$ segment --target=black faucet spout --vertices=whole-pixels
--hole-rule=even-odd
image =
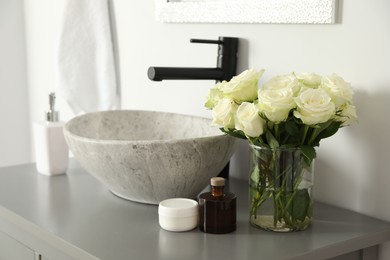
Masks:
[[[149,79],[156,81],[169,80],[187,80],[191,79],[196,80],[215,80],[220,81],[224,80],[224,73],[222,69],[218,68],[193,68],[171,67],[149,67],[148,71],[148,75]]]

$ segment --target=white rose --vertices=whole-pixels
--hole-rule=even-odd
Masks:
[[[342,122],[342,126],[347,126],[354,122],[356,122],[358,117],[357,118],[356,108],[354,105],[350,104],[345,104],[342,108],[341,113],[339,116],[339,118],[337,120]]]
[[[228,97],[232,99],[238,103],[241,103],[245,101],[253,101],[257,99],[258,81],[264,72],[264,70],[256,71],[254,69],[250,69],[243,72],[237,76],[233,77],[230,81],[220,87],[220,89],[226,97]]]
[[[234,120],[235,114],[237,110],[237,104],[233,101],[227,98],[220,99],[212,111],[213,120],[213,124],[216,125],[222,126],[225,128],[234,128],[235,126],[235,122]]]
[[[270,89],[274,90],[287,89],[285,88],[290,89],[293,91],[294,95],[298,93],[300,89],[299,81],[298,80],[294,74],[287,74],[289,75],[276,76],[270,79],[270,80],[263,84],[262,89]]]
[[[297,74],[296,76],[301,84],[305,87],[312,88],[317,88],[320,86],[322,79],[323,78],[319,75],[314,73],[299,73],[301,74]]]
[[[289,114],[290,110],[296,106],[294,99],[293,92],[292,88],[284,88],[282,89],[260,89],[258,92],[258,107],[261,112],[271,121],[276,122],[281,122],[286,120]]]
[[[329,95],[322,89],[311,89],[309,88],[300,93],[295,99],[297,106],[297,110],[294,111],[294,116],[301,119],[304,124],[309,125],[313,125],[325,122],[329,120],[335,113],[335,105],[332,101]]]
[[[205,106],[206,108],[211,109],[215,107],[219,100],[223,98],[223,94],[221,90],[220,89],[222,85],[228,83],[225,81],[218,83],[213,87],[211,88],[209,93],[207,97],[207,102],[206,100]]]
[[[321,86],[330,96],[335,103],[337,108],[341,107],[344,104],[348,102],[352,102],[353,90],[350,84],[350,83],[347,82],[342,78],[335,74],[333,74],[333,75],[325,77],[322,80]]]
[[[265,121],[260,117],[258,109],[255,104],[247,102],[244,102],[238,107],[235,120],[235,128],[244,132],[246,136],[253,137],[258,137],[262,134],[263,134],[264,129]]]

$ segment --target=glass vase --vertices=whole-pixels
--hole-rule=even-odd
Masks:
[[[250,176],[249,182],[250,188],[249,192],[250,202],[250,222],[253,226],[270,231],[285,232],[304,230],[311,224],[313,212],[313,201],[312,194],[314,167],[314,160],[309,164],[306,160],[300,148],[285,148],[273,149],[251,145]]]

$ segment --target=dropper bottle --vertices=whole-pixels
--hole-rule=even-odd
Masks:
[[[211,188],[211,192],[202,193],[199,197],[199,206],[200,214],[199,212],[200,221],[199,226],[200,230],[206,233],[221,234],[233,232],[236,228],[236,198],[235,194],[231,193],[225,193],[224,190],[225,183],[225,179],[221,177],[214,177],[210,179]]]
[[[37,171],[42,174],[47,175],[65,174],[68,166],[68,159],[69,155],[68,149],[63,132],[64,122],[59,121],[58,111],[55,110],[55,100],[56,98],[55,93],[49,93],[49,109],[45,115],[45,121],[37,122],[34,123],[34,142],[36,163]]]

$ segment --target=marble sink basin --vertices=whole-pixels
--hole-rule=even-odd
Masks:
[[[96,178],[117,196],[130,200],[143,203],[156,204],[163,200],[176,197],[193,198],[207,186],[210,178],[217,175],[222,170],[229,160],[233,152],[234,138],[223,134],[218,128],[212,127],[209,119],[192,116],[160,112],[123,110],[90,113],[73,118],[65,125],[64,132],[68,144],[75,157],[88,172]]]

